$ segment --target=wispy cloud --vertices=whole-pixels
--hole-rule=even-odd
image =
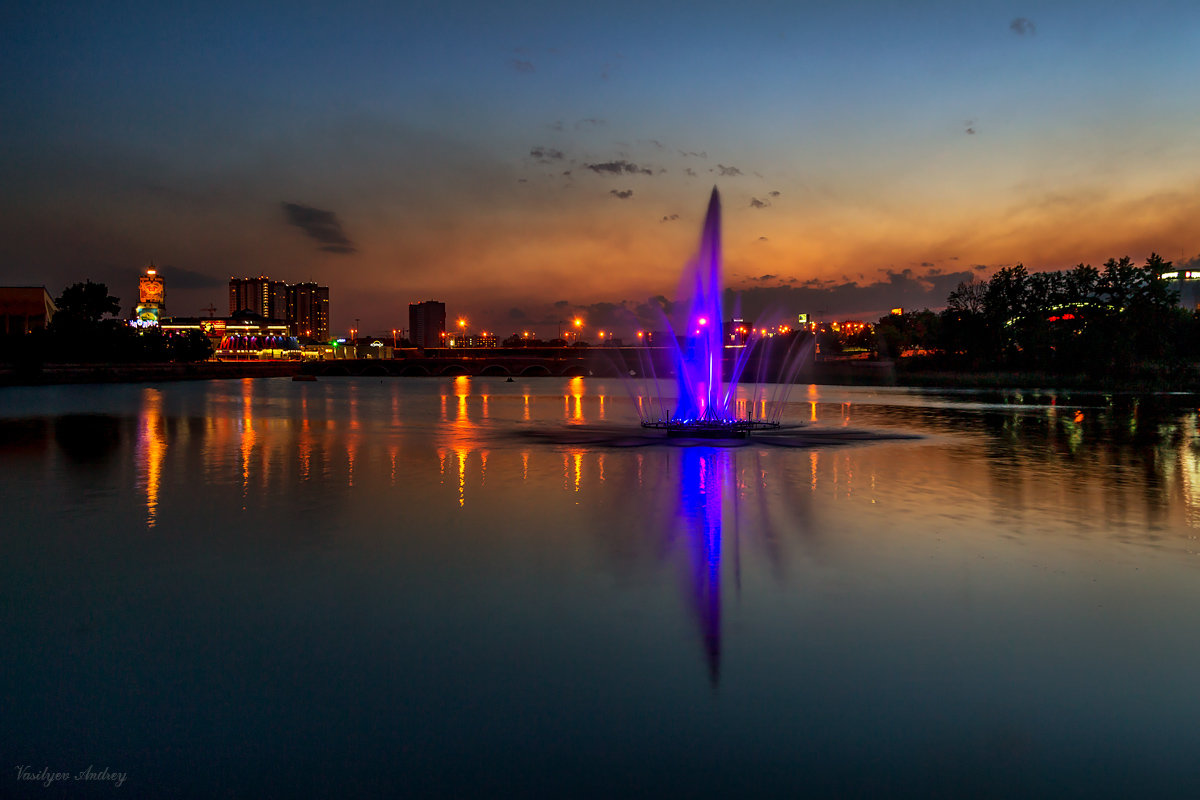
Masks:
[[[627,199],[633,196],[633,189],[617,190],[613,189],[615,190],[610,190],[610,194],[620,199]]]
[[[599,174],[637,174],[654,175],[652,170],[624,160],[619,160],[592,164],[586,164],[585,167]]]
[[[536,146],[530,149],[530,156],[540,163],[549,163],[562,160],[564,156],[563,152],[557,149],[539,146]]]
[[[760,209],[768,207],[771,203],[752,197],[749,204],[751,208]]]
[[[301,229],[305,234],[319,243],[322,251],[341,254],[349,254],[357,251],[353,243],[346,235],[334,212],[294,203],[281,202],[285,217],[288,223]]]
[[[1034,22],[1027,18],[1023,17],[1019,17],[1013,19],[1010,23],[1009,27],[1015,34],[1023,36],[1036,34],[1036,26]]]
[[[527,74],[535,72],[536,68],[532,62],[527,60],[513,58],[515,59],[510,59],[508,63],[511,68],[517,72]]]
[[[742,171],[735,166],[729,166],[717,164],[718,175],[730,177],[742,175]]]
[[[664,223],[678,220],[680,218],[678,214],[670,214],[662,217],[660,221]]]

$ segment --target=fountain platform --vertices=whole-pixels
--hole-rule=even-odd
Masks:
[[[668,438],[738,439],[750,438],[751,432],[778,429],[781,423],[758,420],[723,420],[702,419],[698,420],[676,420],[642,421],[641,426],[646,429],[665,430]]]

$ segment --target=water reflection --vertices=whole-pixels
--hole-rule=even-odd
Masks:
[[[235,381],[80,391],[57,388],[0,421],[0,465],[12,522],[5,549],[14,703],[9,741],[58,742],[64,718],[80,733],[79,750],[115,741],[128,760],[164,741],[180,742],[178,772],[187,754],[222,751],[234,730],[247,741],[277,743],[273,757],[398,753],[397,774],[416,775],[431,763],[459,770],[463,753],[499,753],[479,773],[497,775],[513,741],[558,742],[567,729],[579,758],[556,764],[568,795],[594,752],[630,760],[632,780],[663,774],[662,752],[679,755],[653,793],[675,792],[700,762],[730,761],[737,772],[712,793],[731,794],[763,763],[806,778],[837,762],[813,794],[837,795],[866,754],[890,754],[870,786],[888,785],[895,767],[923,776],[1000,761],[1003,774],[1025,775],[1033,758],[1047,766],[1025,789],[1051,786],[1081,747],[1117,763],[1139,741],[1147,764],[1167,753],[1170,776],[1191,775],[1189,665],[1195,661],[1196,528],[1200,523],[1200,421],[1194,404],[1070,395],[989,398],[812,387],[792,405],[792,420],[817,427],[913,431],[923,440],[831,448],[618,446],[612,443],[535,441],[517,434],[524,429],[636,424],[635,406],[595,381]],[[1028,761],[1006,757],[1005,726],[1033,750]],[[795,785],[778,779],[764,793],[786,795]],[[708,773],[683,793],[701,794]],[[538,772],[532,757],[515,768]]]
[[[624,454],[589,438],[551,443],[513,438],[519,430],[565,427],[585,433],[591,422],[604,418],[613,430],[636,430],[636,401],[616,403],[607,389],[581,377],[546,387],[494,384],[462,377],[415,394],[404,384],[274,384],[247,380],[207,388],[198,405],[167,405],[179,392],[169,388],[138,387],[133,414],[74,414],[6,420],[4,444],[10,457],[35,457],[50,436],[72,468],[105,468],[127,441],[133,445],[131,484],[140,495],[147,527],[161,524],[164,494],[201,476],[208,484],[237,486],[242,512],[264,502],[264,492],[289,491],[291,481],[354,490],[412,483],[422,474],[447,475],[454,505],[466,509],[493,472],[523,483],[542,480],[549,462],[557,461],[562,491],[573,495],[612,480],[613,470],[632,470],[640,487],[659,456]],[[1067,524],[1099,507],[1109,518],[1108,534],[1127,540],[1153,540],[1177,519],[1193,530],[1200,526],[1200,419],[1194,398],[1145,398],[1057,393],[903,393],[809,387],[807,395],[793,404],[791,418],[813,430],[846,428],[913,431],[948,436],[943,447],[889,450],[888,463],[876,463],[869,450],[801,449],[802,474],[790,475],[811,493],[827,491],[850,499],[863,489],[874,493],[877,480],[910,484],[908,502],[935,504],[949,493],[975,494],[997,513],[1040,526]],[[191,444],[187,453],[173,451],[181,430]]]
[[[54,440],[62,452],[68,457],[69,461],[79,466],[100,467],[118,452],[121,442],[122,419],[114,416],[99,414],[68,414],[55,419],[53,423]],[[36,441],[35,430],[44,430],[44,426],[25,426],[12,423],[6,427],[14,432],[12,444],[20,443],[31,444]]]
[[[165,425],[162,410],[162,396],[159,390],[152,388],[146,388],[143,393],[142,413],[138,437],[139,475],[145,494],[147,528],[153,528],[156,522],[163,463],[167,444],[164,429]]]
[[[1198,456],[1200,452],[1196,397],[1184,395],[1143,396],[1022,390],[972,391],[857,390],[852,399],[838,396],[847,392],[827,387],[810,387],[808,417],[822,425],[878,425],[950,435],[979,454],[971,456],[940,450],[936,457],[950,457],[958,463],[940,478],[949,486],[987,483],[978,493],[996,504],[996,514],[1026,518],[1028,525],[1060,524],[1087,518],[1093,508],[1100,507],[1109,518],[1111,534],[1123,540],[1154,541],[1180,512],[1194,528],[1200,515]],[[919,472],[935,471],[923,466]]]
[[[710,681],[715,686],[719,680],[721,652],[721,609],[723,502],[726,491],[733,488],[733,460],[731,451],[712,448],[690,448],[682,452],[676,517],[689,558],[690,590],[692,610],[700,627]]]
[[[243,510],[245,510],[244,502],[249,491],[251,470],[251,459],[257,437],[254,429],[253,406],[253,396],[254,380],[245,378],[242,382],[242,414],[240,424],[240,437],[239,450],[241,457]]]

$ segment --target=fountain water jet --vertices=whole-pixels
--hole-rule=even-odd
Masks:
[[[811,346],[795,348],[804,339],[797,335],[779,367],[768,411],[765,388],[756,383],[751,400],[742,404],[745,413],[738,413],[737,387],[752,356],[758,350],[760,384],[770,360],[761,345],[763,336],[752,331],[737,345],[728,345],[723,325],[720,199],[718,189],[714,186],[708,205],[698,254],[682,284],[691,292],[686,315],[680,322],[682,333],[666,318],[676,390],[674,412],[669,412],[658,378],[653,375],[653,359],[648,359],[642,374],[651,374],[657,401],[657,417],[654,413],[655,404],[639,404],[642,427],[665,430],[669,437],[722,438],[748,438],[752,432],[780,428],[779,418],[790,386]]]

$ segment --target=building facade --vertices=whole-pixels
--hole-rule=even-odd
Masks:
[[[299,360],[302,356],[302,350],[296,338],[289,333],[288,325],[280,320],[230,318],[174,318],[163,321],[160,326],[164,333],[187,333],[193,331],[203,332],[213,345],[214,357],[218,360]]]
[[[1161,273],[1161,277],[1168,282],[1168,287],[1179,293],[1179,305],[1183,308],[1189,310],[1200,310],[1200,270],[1183,269],[1166,271]]]
[[[329,339],[329,288],[310,282],[304,282],[287,286],[287,320],[294,336],[325,341]]]
[[[23,335],[35,330],[44,330],[50,323],[58,309],[45,287],[0,287],[0,334],[11,335]]]
[[[288,315],[288,293],[286,284],[282,281],[272,280],[265,276],[229,279],[229,312],[231,316],[240,311],[249,311],[271,320],[286,320]]]
[[[152,325],[158,324],[165,314],[165,286],[163,278],[152,263],[139,279],[138,294],[138,304],[135,309],[134,318],[137,322]]]
[[[446,314],[445,303],[431,300],[409,305],[409,338],[413,346],[421,348],[435,348],[444,347]]]

